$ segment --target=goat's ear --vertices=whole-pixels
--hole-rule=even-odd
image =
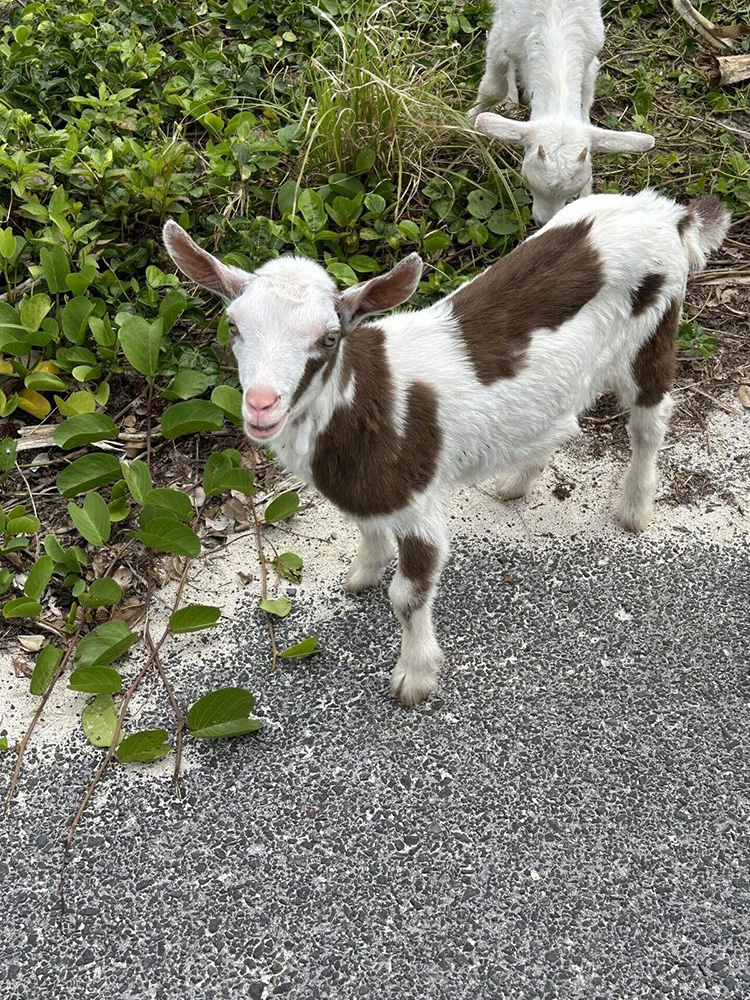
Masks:
[[[592,126],[588,131],[589,140],[592,151],[605,153],[622,152],[637,153],[644,152],[653,148],[655,143],[654,137],[646,133],[634,131],[619,132]]]
[[[339,310],[342,322],[345,327],[361,321],[368,315],[385,311],[400,305],[412,296],[418,285],[422,274],[423,262],[418,253],[412,253],[397,264],[387,273],[352,286],[344,291],[341,296]]]
[[[191,280],[227,300],[232,300],[238,297],[253,279],[252,275],[240,269],[224,263],[197,245],[183,228],[172,220],[168,220],[163,227],[163,240],[170,257],[179,269]]]
[[[478,116],[474,124],[477,129],[492,138],[500,140],[516,145],[524,145],[531,140],[534,127],[533,123],[526,121],[518,121],[493,113],[483,113]]]

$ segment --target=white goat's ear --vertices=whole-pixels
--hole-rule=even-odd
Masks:
[[[619,132],[592,126],[588,131],[589,140],[592,151],[605,153],[622,152],[638,153],[653,149],[655,142],[654,137],[646,133],[631,131]]]
[[[238,297],[253,279],[251,274],[240,269],[224,263],[197,245],[183,228],[172,220],[168,220],[163,227],[163,241],[171,258],[179,269],[191,280],[227,300],[232,300]]]
[[[492,138],[500,140],[517,145],[524,145],[531,140],[534,129],[533,123],[526,121],[518,121],[493,113],[483,113],[478,116],[474,124],[477,129]]]
[[[357,284],[345,290],[341,296],[339,310],[342,322],[345,327],[361,321],[365,316],[394,308],[409,299],[416,289],[421,278],[424,263],[418,253],[412,253],[397,264],[387,273]]]

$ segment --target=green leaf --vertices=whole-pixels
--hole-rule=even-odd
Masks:
[[[143,317],[128,313],[119,313],[118,318],[123,317],[119,333],[119,340],[126,358],[135,369],[143,375],[150,377],[155,376],[158,371],[159,353],[162,340],[163,320],[160,318],[149,324]]]
[[[301,557],[295,553],[291,552],[283,552],[272,560],[272,564],[279,574],[283,577],[295,583],[299,583],[301,579],[301,572],[303,565],[303,561]]]
[[[146,763],[163,758],[171,751],[171,745],[168,740],[168,733],[162,729],[148,730],[133,734],[125,738],[120,745],[117,752],[117,759],[123,763]]]
[[[49,292],[53,294],[63,293],[67,290],[66,280],[69,273],[68,259],[62,247],[58,244],[49,249],[43,247],[40,252],[40,258],[42,270]]]
[[[497,198],[494,194],[482,189],[477,189],[470,193],[467,200],[467,204],[470,214],[476,218],[483,219],[488,217],[497,203]]]
[[[144,504],[164,509],[171,512],[181,521],[189,521],[193,517],[194,511],[193,506],[188,496],[180,491],[164,487],[150,490],[146,496]]]
[[[347,262],[353,269],[359,273],[375,273],[379,272],[380,268],[377,262],[371,257],[361,254],[357,254],[348,258]]]
[[[78,296],[71,299],[64,307],[61,319],[63,332],[69,341],[75,344],[81,344],[85,337],[88,319],[94,308],[94,303],[89,299],[83,296]]]
[[[40,696],[45,694],[50,685],[62,658],[62,651],[51,643],[47,643],[38,654],[30,683],[30,694]]]
[[[169,629],[173,634],[177,634],[194,632],[211,627],[217,623],[221,615],[221,609],[217,607],[201,605],[191,605],[180,609],[171,616],[169,622]]]
[[[43,594],[50,581],[54,568],[54,560],[48,555],[40,557],[35,563],[28,575],[24,588],[24,594],[32,600],[39,600]]]
[[[97,493],[92,491],[87,494],[84,500],[83,508],[72,502],[67,505],[68,512],[76,527],[81,534],[87,541],[96,546],[100,545],[109,540],[111,532],[111,524],[107,502]]]
[[[500,235],[512,235],[520,232],[521,224],[515,213],[505,209],[500,209],[491,215],[486,224],[488,229],[493,233]]]
[[[33,533],[39,530],[40,523],[37,517],[29,515],[21,515],[17,516],[9,516],[6,526],[6,532],[10,535],[15,535],[24,533]]]
[[[8,736],[4,736],[0,738],[0,752],[4,752],[8,750]]]
[[[199,739],[213,739],[244,735],[259,730],[262,724],[260,720],[256,719],[244,718],[246,719],[234,719],[190,731],[191,737]]]
[[[93,394],[86,390],[81,390],[71,393],[64,401],[60,396],[54,395],[55,402],[61,414],[66,417],[71,417],[79,414],[95,412],[96,406],[96,400]]]
[[[39,293],[25,300],[21,305],[19,311],[21,322],[26,331],[31,332],[36,332],[39,328],[44,318],[50,310],[52,303],[48,295],[44,293]]]
[[[24,596],[6,602],[3,608],[3,617],[7,619],[23,617],[24,618],[37,618],[42,609],[38,601],[29,598]]]
[[[117,731],[118,716],[111,693],[100,693],[83,709],[81,720],[83,732],[92,744],[99,747],[110,747]],[[118,742],[123,738],[121,733]]]
[[[255,700],[252,693],[242,688],[230,687],[208,693],[200,699],[187,711],[187,723],[193,736],[200,738],[216,738],[221,736],[238,735],[260,728],[260,721],[247,719],[254,707]]]
[[[274,600],[268,599],[261,600],[259,605],[261,610],[278,617],[284,617],[289,614],[292,606],[291,603],[287,597],[283,596]]]
[[[119,672],[113,668],[106,666],[90,666],[72,670],[69,681],[69,688],[76,691],[97,694],[113,694],[119,692],[122,686],[122,678]]]
[[[163,397],[169,399],[179,399],[186,400],[203,394],[207,388],[209,380],[207,375],[201,372],[190,369],[180,369],[176,375],[162,392]]]
[[[0,440],[0,483],[7,479],[16,462],[17,452],[17,440],[8,437]]]
[[[134,532],[133,536],[141,541],[144,545],[157,551],[180,555],[192,558],[196,557],[200,552],[200,541],[196,533],[191,528],[168,516],[161,518],[154,518],[142,531]]]
[[[0,595],[4,594],[9,588],[13,579],[13,574],[10,569],[4,568],[0,570]]]
[[[297,204],[298,209],[312,231],[314,233],[324,228],[326,221],[326,213],[323,201],[318,193],[310,189],[305,189],[299,193]]]
[[[106,439],[116,439],[118,435],[118,429],[112,419],[104,414],[90,412],[78,414],[67,419],[56,427],[53,437],[54,442],[64,450],[68,450]]]
[[[112,606],[118,604],[122,598],[122,590],[120,586],[113,578],[103,577],[93,581],[86,592],[80,595],[79,600],[82,605],[89,608],[96,608],[104,606]]]
[[[278,496],[267,506],[264,516],[267,523],[275,523],[290,518],[299,509],[300,503],[298,494],[294,491],[286,491]]]
[[[123,480],[119,480],[113,487],[108,508],[110,519],[113,523],[120,521],[128,517],[130,510],[127,493],[127,485]]]
[[[64,391],[67,387],[65,381],[57,375],[53,373],[42,371],[32,371],[24,379],[24,386],[35,391]]]
[[[450,244],[450,239],[444,232],[434,231],[425,236],[423,242],[423,249],[428,253],[432,253],[449,248]]]
[[[87,491],[96,489],[101,486],[120,479],[123,475],[120,463],[114,455],[106,453],[97,453],[84,456],[72,463],[58,475],[56,482],[59,492],[65,497],[70,498]]]
[[[236,388],[226,385],[219,385],[214,388],[211,394],[211,401],[220,408],[231,421],[237,426],[242,426],[242,397],[240,391]]]
[[[321,651],[320,643],[317,637],[311,637],[288,648],[281,653],[281,658],[304,658],[315,654]]]
[[[213,403],[205,400],[193,400],[174,404],[165,411],[162,417],[162,432],[167,439],[203,431],[215,431],[221,428],[223,421],[223,414],[221,409]]]
[[[139,460],[134,460],[129,463],[121,462],[121,469],[123,477],[133,498],[137,503],[141,504],[145,503],[145,498],[152,489],[152,479],[147,464]]]
[[[124,622],[115,620],[99,625],[94,629],[78,643],[74,656],[75,663],[80,667],[88,667],[108,665],[125,653],[138,639],[138,635],[132,631]]]

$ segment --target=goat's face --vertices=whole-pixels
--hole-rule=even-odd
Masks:
[[[492,113],[483,113],[476,118],[475,127],[480,131],[496,139],[525,147],[522,174],[533,194],[532,215],[539,224],[547,223],[566,203],[589,191],[592,177],[591,154],[597,152],[643,152],[654,146],[654,138],[643,132],[616,132],[594,126],[572,116],[539,118],[524,122],[511,119]]]
[[[269,261],[252,273],[227,265],[197,246],[182,228],[170,221],[164,226],[164,241],[168,252],[183,273],[228,301],[226,313],[243,393],[243,415],[246,432],[255,441],[267,443],[280,433],[288,421],[299,417],[320,394],[335,364],[342,336],[365,317],[400,304],[412,295],[421,277],[422,260],[414,253],[386,274],[361,283],[340,293],[331,277],[319,264],[301,257],[282,257]]]
[[[592,179],[592,162],[585,129],[579,122],[561,122],[540,123],[534,131],[533,141],[525,145],[525,153],[521,172],[533,195],[532,214],[534,219],[540,226],[549,221],[564,205],[590,190]]]

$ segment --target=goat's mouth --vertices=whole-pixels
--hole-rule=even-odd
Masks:
[[[288,414],[284,414],[279,420],[273,423],[262,426],[256,425],[252,423],[245,418],[245,430],[249,437],[255,440],[267,441],[276,436],[281,430],[286,422]]]

